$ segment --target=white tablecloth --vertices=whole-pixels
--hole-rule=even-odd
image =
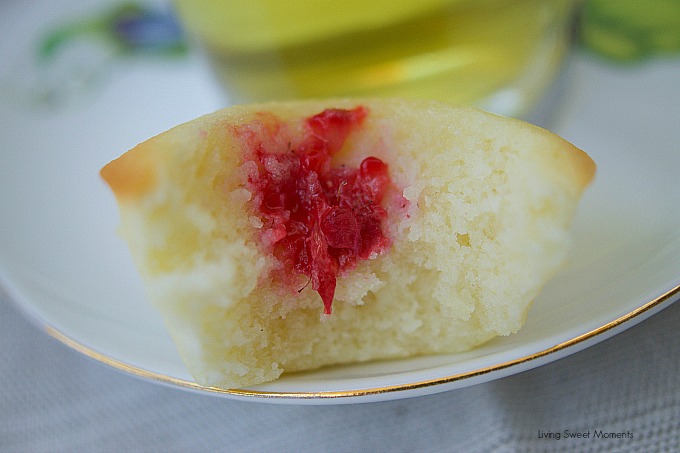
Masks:
[[[80,355],[47,336],[2,296],[0,309],[0,451],[17,452],[131,451],[200,452],[343,452],[376,451],[399,452],[538,452],[581,451],[680,452],[680,389],[678,373],[680,366],[680,304],[675,304],[642,323],[602,343],[551,364],[504,379],[436,395],[379,403],[332,406],[288,406],[236,401],[182,391],[132,377]],[[621,439],[594,437],[600,433],[620,433]],[[567,438],[565,432],[589,434],[589,438]]]

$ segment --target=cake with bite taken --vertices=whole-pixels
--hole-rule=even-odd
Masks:
[[[182,358],[198,384],[223,388],[245,387],[277,379],[281,373],[313,369],[328,365],[468,350],[495,337],[519,331],[542,286],[559,270],[568,253],[570,224],[581,195],[594,175],[595,165],[585,153],[550,132],[523,122],[434,102],[391,99],[346,99],[233,106],[181,125],[144,142],[102,168],[101,174],[116,196],[121,216],[120,229],[143,280],[149,301],[160,311]]]

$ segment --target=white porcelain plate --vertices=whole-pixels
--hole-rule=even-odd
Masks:
[[[41,83],[24,60],[26,48],[16,44],[54,19],[55,12],[19,2],[7,2],[0,20],[3,41],[0,51],[0,209],[0,282],[10,296],[45,332],[78,351],[121,370],[166,384],[222,396],[259,401],[329,403],[385,400],[449,390],[506,376],[564,357],[630,327],[673,302],[680,294],[680,124],[680,60],[651,61],[639,66],[616,67],[584,55],[576,55],[566,78],[562,101],[549,127],[589,153],[598,165],[597,178],[586,194],[573,227],[574,247],[568,267],[543,290],[520,333],[493,341],[466,354],[435,356],[340,367],[282,377],[277,382],[241,390],[205,389],[192,382],[158,316],[145,302],[139,280],[123,242],[114,234],[119,217],[113,198],[97,174],[102,165],[148,137],[220,106],[218,91],[198,57],[131,59],[110,58],[96,71],[99,82],[85,94],[67,94],[67,101],[50,107],[28,99]],[[76,11],[60,4],[55,17],[67,17]],[[68,73],[67,63],[54,78]]]

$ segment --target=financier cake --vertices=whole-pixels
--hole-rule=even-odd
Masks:
[[[308,370],[328,365],[468,350],[495,337],[518,332],[542,286],[558,271],[569,250],[568,229],[581,195],[595,173],[595,165],[585,153],[550,132],[522,122],[475,110],[432,102],[391,99],[348,99],[234,106],[183,124],[140,144],[103,168],[100,173],[116,195],[121,217],[120,231],[128,244],[150,300],[163,317],[180,354],[198,384],[224,388],[245,387],[276,379],[284,372]]]

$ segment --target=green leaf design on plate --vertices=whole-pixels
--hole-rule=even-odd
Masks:
[[[680,0],[588,0],[584,5],[580,33],[580,41],[586,48],[611,59],[623,62],[632,62],[657,55],[668,55],[680,52]]]
[[[38,50],[38,60],[46,61],[55,57],[60,49],[69,45],[78,40],[88,40],[93,43],[110,46],[117,54],[129,54],[183,55],[188,49],[179,25],[171,14],[146,8],[134,2],[126,2],[115,6],[108,10],[92,16],[62,24],[46,34]]]

